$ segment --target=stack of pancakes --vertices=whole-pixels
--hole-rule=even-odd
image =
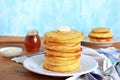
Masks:
[[[44,55],[45,59],[44,63],[43,64],[43,68],[44,68],[51,71],[60,72],[68,72],[78,69],[80,66],[80,60],[79,60],[80,58],[82,49],[80,47],[80,43],[83,37],[83,34],[80,32],[73,30],[69,31],[55,31],[47,32],[44,36],[44,43],[46,54]]]
[[[89,41],[98,42],[109,42],[113,41],[113,33],[110,32],[110,28],[93,28],[91,32],[89,33],[88,38]]]

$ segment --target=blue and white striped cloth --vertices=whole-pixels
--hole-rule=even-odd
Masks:
[[[93,72],[100,75],[104,75],[102,73],[104,65],[103,67],[103,64],[101,64],[101,61],[106,61],[105,60],[104,58],[108,59],[109,60],[108,65],[109,67],[111,64],[110,60],[106,57],[106,55],[102,53],[103,52],[110,54],[117,58],[119,58],[120,52],[120,50],[116,49],[115,47],[101,48],[94,50],[96,49],[93,49],[82,46],[83,52],[83,54],[93,56],[94,59],[97,60],[97,61],[99,64],[98,70],[97,70]],[[120,80],[120,78],[116,72],[115,71],[110,75],[116,80]],[[97,76],[95,76],[95,77],[91,79],[92,78],[85,79],[87,80],[103,80]],[[89,75],[86,76],[89,77]],[[100,57],[101,57],[101,58],[100,59]],[[102,62],[103,63],[105,63],[103,62]],[[102,68],[102,69],[101,70],[101,68]],[[94,79],[94,78],[95,78],[96,79]],[[101,51],[101,52],[100,52],[100,51]]]

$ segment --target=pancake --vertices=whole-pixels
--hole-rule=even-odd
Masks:
[[[93,28],[92,31],[95,32],[100,33],[103,32],[101,33],[108,32],[110,31],[110,28],[106,28],[100,27],[102,28]]]
[[[46,41],[44,41],[44,45],[46,49],[57,51],[67,52],[70,51],[72,52],[79,49],[80,47],[80,43],[68,44],[54,43]]]
[[[109,42],[113,41],[113,33],[109,31],[111,30],[108,28],[93,28],[91,32],[89,33],[88,37],[88,41],[97,42]]]
[[[70,51],[66,52],[60,52],[47,49],[45,49],[45,52],[50,55],[54,56],[63,57],[72,57],[77,55],[81,55],[82,51],[82,48],[80,48],[80,49],[73,52],[68,52]]]
[[[45,56],[45,59],[48,59],[54,62],[55,60],[56,62],[59,61],[57,62],[62,61],[68,61],[72,60],[79,59],[81,55],[78,55],[70,57],[64,57],[52,56],[48,54],[45,54],[44,58]]]
[[[112,42],[113,41],[112,37],[110,38],[100,38],[88,37],[88,41],[99,42]]]
[[[46,40],[50,42],[61,43],[76,43],[82,41],[83,35],[83,33],[73,30],[72,30],[68,32],[67,32],[53,31],[45,33],[44,38]]]
[[[113,37],[113,33],[109,32],[102,32],[100,33],[94,32],[93,31],[89,33],[90,38],[91,37],[100,38],[108,38]]]
[[[80,61],[78,61],[74,63],[69,65],[66,65],[62,66],[64,65],[58,66],[56,66],[48,64],[45,62],[43,64],[43,68],[44,68],[51,71],[60,72],[69,72],[73,71],[77,69],[79,69],[80,65]]]
[[[74,46],[78,44],[80,45],[80,42],[74,43],[60,43],[50,42],[46,40],[43,41],[44,45],[46,45],[46,44],[51,46],[55,45],[56,46],[62,46],[60,45],[65,46]]]
[[[56,66],[65,65],[69,65],[74,63],[79,60],[80,56],[81,55],[73,57],[68,57],[62,58],[64,57],[58,57],[47,55],[45,55],[45,62],[48,64]]]
[[[80,59],[76,59],[68,61],[64,60],[66,61],[56,61],[58,62],[54,61],[53,61],[46,59],[44,62],[50,65],[57,66],[64,66],[68,65],[73,64],[77,61]]]

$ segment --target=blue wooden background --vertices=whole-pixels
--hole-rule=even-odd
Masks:
[[[107,27],[111,28],[111,31],[114,32],[115,35],[120,34],[120,0],[0,0],[0,35],[18,35],[22,36],[26,35],[27,30],[34,29],[40,30],[39,31],[40,36],[43,36],[45,32],[57,29],[60,26],[68,26],[73,29],[83,32],[86,36],[90,30],[91,31],[92,28],[97,27]]]

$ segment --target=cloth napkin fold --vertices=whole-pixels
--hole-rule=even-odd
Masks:
[[[105,71],[107,69],[106,66],[110,67],[112,65],[110,60],[103,54],[99,53],[94,49],[93,49],[86,47],[82,46],[83,51],[82,52],[83,55],[88,55],[95,59],[98,63],[99,65],[97,69],[92,72],[94,74],[99,75],[103,77],[105,77],[103,75],[103,71]],[[106,80],[104,79],[98,78],[98,76],[95,76],[91,77],[91,73],[89,73],[81,76],[77,75],[76,77],[73,76],[66,79],[67,80]],[[101,48],[99,49],[107,53],[111,54],[115,57],[118,58],[119,54],[120,56],[120,51],[113,47],[110,47],[106,48]],[[116,72],[115,70],[114,70],[111,75],[112,76],[114,80],[120,80],[120,78]]]
[[[82,50],[82,55],[88,55],[92,57],[93,58],[98,62],[99,66],[97,69],[90,73],[88,73],[84,75],[78,75],[67,78],[66,80],[105,80],[100,78],[102,77],[99,76],[102,76],[103,78],[103,74],[102,73],[105,69],[106,71],[105,67],[106,65],[103,66],[103,64],[107,64],[109,68],[111,66],[111,62],[110,61],[105,55],[101,54],[100,54],[94,49],[93,49],[86,47],[82,46],[83,52]],[[101,50],[111,54],[118,58],[118,56],[120,53],[120,51],[113,47],[109,47],[107,48],[100,48]],[[28,56],[15,57],[11,59],[11,60],[15,61],[19,63],[23,63],[25,59],[29,57],[33,56],[35,55],[30,55]],[[112,74],[111,74],[114,79],[116,80],[120,80],[120,78],[114,70]],[[44,52],[40,52],[42,53],[34,54],[37,55],[44,54]]]

